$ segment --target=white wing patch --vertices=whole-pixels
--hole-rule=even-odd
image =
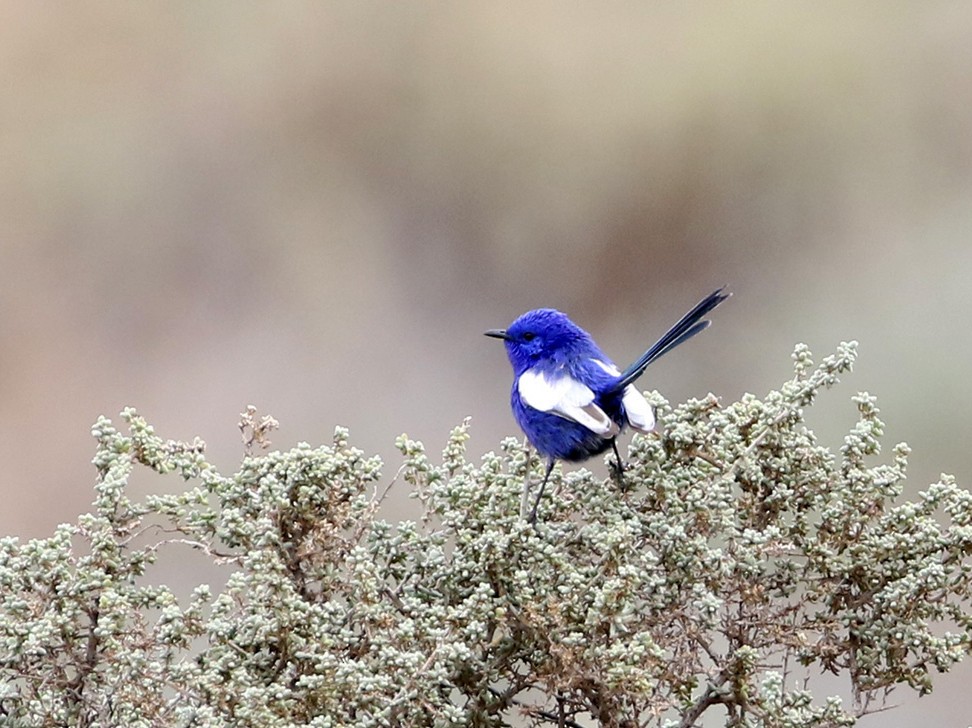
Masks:
[[[619,428],[600,407],[594,404],[595,394],[590,388],[566,374],[553,379],[533,370],[529,370],[520,376],[518,382],[518,392],[525,403],[534,409],[555,414],[578,423],[601,436],[608,438],[618,434]]]
[[[633,429],[646,434],[653,430],[655,423],[654,413],[651,406],[633,384],[626,386],[623,394],[622,401],[629,423]]]
[[[603,370],[612,376],[619,377],[621,372],[615,365],[602,361],[598,359],[590,359]]]
[[[626,387],[622,397],[622,401],[629,423],[633,429],[646,434],[653,430],[655,423],[654,413],[652,408],[633,384]],[[611,376],[620,376],[620,372],[615,365],[595,359],[591,360]]]

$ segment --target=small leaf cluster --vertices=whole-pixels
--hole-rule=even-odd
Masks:
[[[0,539],[0,726],[282,726],[690,726],[717,710],[727,725],[765,728],[851,726],[900,686],[930,692],[933,676],[960,661],[972,645],[972,495],[946,476],[911,500],[902,497],[909,448],[901,443],[881,461],[882,422],[873,396],[857,394],[858,420],[836,453],[818,443],[803,412],[853,364],[857,349],[852,341],[816,365],[804,345],[794,351],[795,376],[777,391],[723,405],[714,395],[673,406],[652,392],[662,434],[633,437],[621,481],[600,479],[587,469],[555,470],[535,527],[521,517],[525,483],[537,485],[544,467],[524,444],[512,437],[474,463],[467,458],[468,420],[454,430],[440,457],[404,434],[397,442],[403,461],[396,474],[350,444],[348,432],[338,427],[330,444],[244,458],[237,474],[224,475],[206,461],[204,443],[165,441],[133,409],[122,412],[126,433],[103,417],[95,424],[97,481],[92,511],[43,540]],[[161,552],[191,549],[228,574],[224,583],[200,583],[183,595],[156,581],[152,568]],[[133,503],[126,488],[137,468],[182,478],[184,486]],[[405,490],[421,507],[417,521],[389,521],[381,506],[390,489]],[[844,677],[849,700],[815,694],[814,677],[825,671]]]

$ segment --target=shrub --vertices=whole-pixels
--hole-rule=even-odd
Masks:
[[[405,461],[391,479],[338,428],[330,445],[246,457],[236,475],[222,475],[204,458],[204,444],[165,441],[131,408],[122,413],[127,435],[103,417],[95,424],[97,481],[93,511],[42,540],[0,540],[0,724],[14,726],[495,726],[514,725],[690,726],[714,708],[733,726],[846,726],[881,706],[889,691],[901,684],[928,693],[933,672],[947,670],[968,651],[972,628],[967,606],[972,592],[972,495],[946,476],[911,500],[901,499],[908,446],[894,446],[888,462],[874,463],[883,426],[873,396],[854,397],[861,416],[836,455],[818,443],[803,421],[803,411],[855,361],[853,342],[815,366],[805,346],[795,350],[795,377],[762,399],[751,396],[725,406],[712,396],[673,407],[652,392],[663,434],[632,439],[624,489],[583,469],[555,473],[535,529],[520,517],[524,479],[539,481],[541,466],[520,441],[510,438],[475,464],[465,459],[468,420],[453,431],[439,463],[405,435],[397,441]],[[182,599],[150,577],[159,551],[193,548],[230,570],[225,586],[199,585]],[[125,487],[136,467],[183,477],[186,491],[132,502]],[[380,504],[391,487],[408,488],[423,508],[420,521],[391,523],[381,514]],[[822,671],[845,677],[850,699],[815,698],[810,678]],[[243,420],[251,440],[261,440],[270,421],[254,422],[252,409]]]

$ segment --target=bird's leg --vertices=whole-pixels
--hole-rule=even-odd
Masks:
[[[548,462],[544,478],[542,482],[528,520],[529,523],[534,524],[536,523],[538,509],[545,486],[555,465],[555,460],[551,458]]]
[[[626,487],[623,475],[624,471],[624,465],[617,446],[616,438],[613,438],[611,442],[614,453],[618,462],[612,464],[612,470],[617,480],[622,491],[626,490]]]

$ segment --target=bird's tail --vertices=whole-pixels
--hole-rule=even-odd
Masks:
[[[673,326],[638,359],[622,372],[619,379],[611,388],[610,392],[619,392],[640,377],[649,365],[664,354],[688,340],[708,327],[712,321],[701,319],[729,297],[732,293],[723,293],[724,288],[720,288],[707,296]]]

